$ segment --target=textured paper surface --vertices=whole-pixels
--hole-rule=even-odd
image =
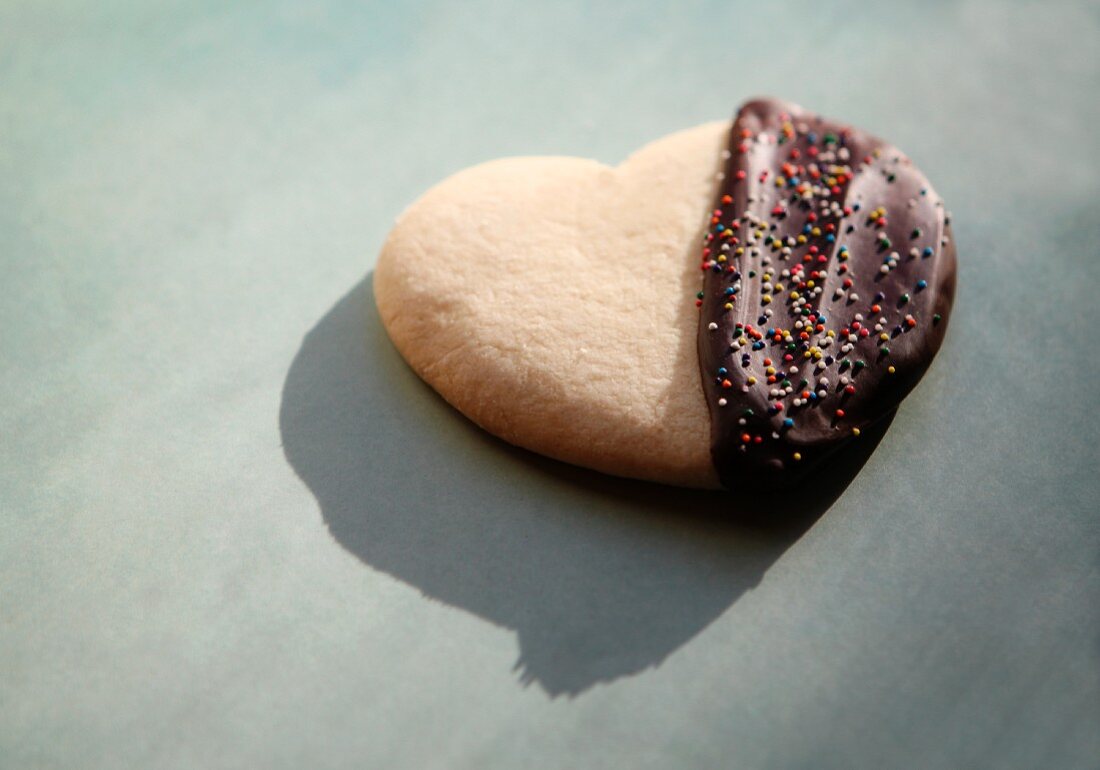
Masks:
[[[1093,767],[1100,752],[1100,538],[1096,398],[1098,119],[1100,17],[1084,3],[603,5],[560,4],[145,3],[4,3],[0,24],[0,767]],[[396,214],[433,182],[467,165],[508,154],[570,154],[616,163],[641,144],[679,128],[731,116],[738,103],[759,92],[779,95],[885,136],[915,158],[953,210],[960,260],[958,304],[943,351],[859,475],[821,518],[768,529],[720,522],[715,498],[605,479],[511,450],[473,428],[414,379],[384,338],[368,294],[372,260]]]

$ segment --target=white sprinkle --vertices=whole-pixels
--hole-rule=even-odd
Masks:
[[[712,322],[708,324],[708,330],[713,331],[717,330],[718,328],[718,324],[714,322]]]
[[[726,406],[728,402],[725,398],[721,398],[718,400],[718,404],[721,408],[722,407]]]

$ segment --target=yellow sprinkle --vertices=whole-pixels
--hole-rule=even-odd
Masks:
[[[770,375],[774,375],[776,372],[775,368],[771,366],[768,366],[766,370],[766,374]]]
[[[800,461],[802,458],[801,454],[797,452],[793,453],[793,459],[796,461]]]
[[[740,256],[744,254],[744,249],[743,247],[739,247],[735,249],[735,255]]]
[[[784,288],[782,284],[777,284],[775,288],[776,293],[777,292],[781,292]]]
[[[772,301],[772,297],[773,296],[765,294],[767,295],[763,295],[762,300],[761,298],[762,304],[768,304]]]
[[[894,374],[896,370],[894,366],[893,367],[892,365],[888,367],[888,371],[890,374]]]
[[[748,376],[747,382],[750,386],[756,384],[757,380],[754,376],[750,376],[749,378]]]
[[[812,280],[811,280],[807,282],[807,287],[810,288],[814,288],[815,284],[816,283]]]
[[[860,429],[858,428],[853,428],[852,431],[852,435],[856,437],[860,436]]]
[[[821,235],[821,229],[817,227],[815,227],[811,230],[811,234],[816,237]]]
[[[884,342],[889,340],[889,335],[884,332],[879,335],[879,339]]]
[[[798,299],[800,296],[798,292],[796,291],[791,291],[789,295],[790,299]]]
[[[717,259],[717,262],[722,263],[727,261],[727,257],[724,255],[719,255]]]
[[[835,338],[835,332],[832,330],[828,330],[825,335],[829,338]]]
[[[728,311],[733,309],[733,304],[731,303],[727,303],[724,305],[724,309]]]
[[[805,244],[807,241],[806,235],[800,234],[796,239],[799,244]]]

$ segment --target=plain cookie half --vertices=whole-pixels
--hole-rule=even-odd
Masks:
[[[509,442],[563,461],[617,475],[691,487],[720,488],[710,448],[710,419],[701,386],[697,350],[698,312],[689,300],[699,288],[698,247],[709,217],[731,123],[720,121],[675,133],[649,144],[616,167],[573,157],[527,157],[496,160],[461,171],[431,189],[400,216],[379,256],[373,283],[379,312],[392,341],[414,370],[450,403],[483,428]]]

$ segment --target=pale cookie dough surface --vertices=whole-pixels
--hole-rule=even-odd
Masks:
[[[568,156],[500,159],[464,170],[435,186],[401,215],[381,251],[373,283],[379,311],[392,341],[415,371],[450,403],[488,431],[512,443],[561,460],[612,474],[688,486],[719,487],[710,452],[710,420],[701,389],[696,344],[698,313],[692,300],[701,283],[696,253],[715,190],[730,122],[715,122],[672,134],[646,146],[617,167]]]

